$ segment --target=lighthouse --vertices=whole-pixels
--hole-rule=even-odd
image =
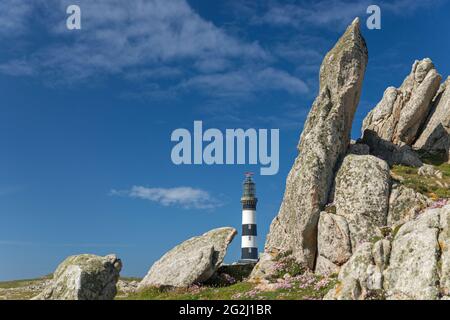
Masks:
[[[256,194],[255,184],[252,179],[253,173],[249,172],[245,174],[245,179],[243,183],[243,194],[241,198],[242,210],[242,231],[241,254],[241,258],[240,262],[247,263],[257,262],[258,258],[257,237],[256,210],[257,201]]]

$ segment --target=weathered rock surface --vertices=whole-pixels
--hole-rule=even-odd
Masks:
[[[212,230],[200,236],[192,238],[175,247],[166,253],[163,257],[153,264],[148,273],[139,285],[139,290],[149,287],[159,287],[163,286],[172,287],[187,287],[193,284],[207,281],[216,271],[222,263],[226,253],[227,248],[237,232],[234,228],[226,227]]]
[[[316,261],[315,271],[314,272],[319,275],[328,276],[335,274],[338,274],[341,267],[331,261],[327,258],[321,255],[318,255]]]
[[[387,225],[393,229],[403,224],[408,221],[415,219],[420,212],[422,210],[431,205],[432,201],[427,197],[417,192],[398,183],[394,183],[392,187],[389,199],[389,210],[387,220]]]
[[[318,231],[318,255],[315,272],[324,275],[339,271],[339,267],[347,262],[360,244],[382,236],[381,228],[385,226],[388,212],[388,203],[390,187],[390,178],[389,167],[386,162],[373,156],[348,154],[345,158],[336,176],[333,198],[334,202],[335,214],[322,212],[319,222]]]
[[[374,245],[368,242],[361,244],[347,263],[342,266],[338,278],[338,284],[331,290],[327,294],[325,299],[334,300],[353,300],[376,299],[384,299],[383,280],[383,271],[389,262],[391,246],[389,240],[379,240]]]
[[[439,179],[441,179],[443,178],[443,174],[440,170],[436,169],[433,165],[425,164],[418,169],[418,175],[428,177],[435,177]]]
[[[58,266],[53,276],[53,280],[50,286],[33,299],[40,300],[113,300],[117,292],[116,286],[122,266],[121,260],[114,255],[110,255],[103,257],[86,254],[71,256]]]
[[[350,132],[355,111],[358,104],[365,70],[368,58],[366,44],[359,30],[359,20],[355,19],[331,51],[326,55],[320,70],[320,91],[307,118],[298,148],[299,154],[287,178],[285,193],[280,210],[276,218],[272,222],[265,247],[266,251],[278,250],[283,251],[291,251],[298,262],[304,264],[310,268],[314,267],[317,244],[317,225],[320,213],[327,202],[329,192],[333,181],[335,167],[339,159],[346,153],[350,140]]]
[[[427,58],[420,61],[415,61],[412,68],[411,72],[404,81],[400,88],[389,87],[385,92],[381,101],[368,115],[364,120],[363,125],[363,132],[369,130],[373,132],[381,139],[399,145],[411,145],[418,136],[419,130],[426,120],[431,107],[431,102],[440,86],[441,77],[437,72],[431,60]]]
[[[372,243],[362,243],[355,252],[348,262],[343,265],[339,273],[338,280],[339,282],[336,287],[329,291],[325,297],[326,300],[360,300],[365,299],[368,294],[369,289],[368,286],[370,279],[374,273],[374,267],[372,255]]]
[[[382,236],[380,228],[386,225],[386,221],[388,212],[390,185],[390,176],[388,163],[376,157],[369,155],[348,155],[345,158],[336,176],[336,181],[334,197],[334,204],[336,207],[336,215],[344,217],[348,225],[350,232],[350,236],[353,252],[359,244],[369,241],[373,238]]]
[[[414,148],[426,151],[432,153],[443,154],[448,161],[449,157],[449,149],[450,141],[449,137],[450,129],[450,77],[448,77],[445,83],[442,84],[432,103],[432,109],[422,132],[417,140],[414,144]]]
[[[375,263],[379,270],[384,270],[389,263],[391,248],[391,242],[385,239],[383,239],[378,241],[373,245],[372,252],[373,259]]]
[[[270,278],[276,271],[276,259],[279,253],[279,250],[270,251],[266,251],[260,254],[259,261],[253,269],[249,277],[251,282],[259,282],[262,280]]]
[[[139,284],[139,282],[135,280],[131,281],[129,281],[119,280],[117,283],[117,288],[118,292],[121,292],[122,294],[126,296],[127,295],[136,292]]]
[[[415,299],[422,300],[437,299],[439,295],[439,259],[440,255],[438,239],[440,224],[440,213],[441,209],[430,209],[423,213],[415,220],[407,222],[401,227],[393,240],[389,266],[384,273],[384,289],[386,290],[388,299]]]
[[[381,299],[385,298],[394,300],[407,299],[422,300],[449,299],[450,293],[450,204],[440,208],[429,208],[413,220],[407,222],[399,228],[392,242],[387,239],[381,239],[373,244],[369,243],[362,243],[348,261],[341,267],[338,278],[339,283],[326,295],[326,299],[354,300],[359,299]]]
[[[441,272],[440,285],[442,294],[448,296],[450,299],[450,206],[447,206],[440,210],[440,225],[441,231],[438,239],[441,252]]]
[[[339,267],[347,261],[352,256],[352,251],[349,226],[345,218],[341,216],[331,213],[321,212],[318,227],[318,255],[316,265],[316,273],[324,275],[335,273],[339,271]]]

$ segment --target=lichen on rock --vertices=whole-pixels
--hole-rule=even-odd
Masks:
[[[178,245],[169,251],[153,264],[149,271],[139,285],[138,289],[142,290],[149,287],[187,287],[193,284],[204,282],[211,278],[222,263],[227,249],[237,232],[234,228],[228,227],[212,230],[200,236],[189,239]]]
[[[79,255],[68,257],[64,262],[60,264],[54,273],[52,282],[44,291],[34,298],[36,300],[113,300],[117,292],[116,286],[122,266],[122,262],[114,255],[109,255],[104,257],[88,254]]]

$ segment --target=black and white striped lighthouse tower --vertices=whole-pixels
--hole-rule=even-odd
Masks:
[[[252,179],[253,173],[245,173],[246,178],[243,183],[243,194],[241,199],[242,207],[242,231],[241,258],[240,262],[256,262],[258,259],[257,236],[256,213],[256,208],[257,202],[255,184]]]

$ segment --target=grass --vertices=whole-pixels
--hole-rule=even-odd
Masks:
[[[35,279],[29,279],[9,281],[0,282],[0,300],[27,300],[37,295],[37,292],[29,289],[28,286],[35,285],[39,285],[43,280],[51,279],[52,275],[50,275]]]
[[[135,281],[139,282],[143,279],[139,277],[120,277],[120,281],[121,280],[128,282]]]
[[[39,282],[43,280],[47,280],[52,278],[52,275],[47,275],[40,278],[34,279],[28,279],[18,280],[6,281],[0,282],[0,289],[9,289],[25,287]]]
[[[273,287],[269,288],[260,288],[257,284],[243,281],[227,286],[214,286],[208,285],[179,289],[150,288],[141,292],[133,293],[116,297],[117,300],[291,300],[322,299],[325,294],[337,283],[335,278],[326,278],[308,273],[304,273],[291,278],[287,280],[278,280],[273,279],[271,283]],[[21,300],[30,299],[38,293],[24,288],[30,285],[35,284],[51,278],[51,275],[42,278],[0,282],[0,300],[4,299],[13,300]],[[120,278],[127,281],[139,280],[139,278]]]
[[[27,279],[7,281],[0,282],[0,300],[27,300],[37,295],[40,291],[32,290],[27,287],[34,285],[38,285],[45,280],[52,279],[52,274],[39,278],[33,279]],[[135,277],[120,277],[121,280],[129,282],[134,281],[139,281],[142,279]],[[117,293],[122,295],[125,293]]]
[[[286,252],[279,255],[276,260],[276,272],[272,278],[266,283],[262,283],[258,284],[249,282],[244,279],[233,284],[223,285],[208,284],[200,286],[193,286],[189,288],[149,288],[143,291],[137,292],[118,299],[137,300],[293,300],[322,299],[329,290],[334,287],[337,282],[336,277],[326,278],[314,274],[308,271],[292,259],[290,252]],[[239,278],[234,273],[234,277]]]
[[[190,288],[182,289],[173,289],[151,288],[131,295],[126,298],[128,300],[216,300],[221,299],[230,300],[234,294],[246,292],[252,290],[254,286],[253,284],[245,282],[241,282],[236,284],[225,287],[205,287],[197,289]]]
[[[402,184],[435,200],[442,198],[450,198],[450,188],[446,188],[444,184],[450,185],[450,164],[443,161],[442,157],[435,155],[421,153],[421,158],[424,163],[432,165],[443,173],[442,179],[431,177],[422,176],[418,175],[418,168],[415,168],[402,165],[394,165],[392,169],[393,173],[403,178]]]
[[[232,285],[221,287],[194,287],[183,289],[170,289],[152,288],[130,295],[123,299],[132,300],[293,300],[322,299],[325,294],[336,284],[336,278],[331,278],[324,281],[323,277],[308,274],[308,281],[296,280],[298,277],[289,282],[290,286],[280,285],[279,289],[267,290],[259,289],[257,284],[244,281]]]

